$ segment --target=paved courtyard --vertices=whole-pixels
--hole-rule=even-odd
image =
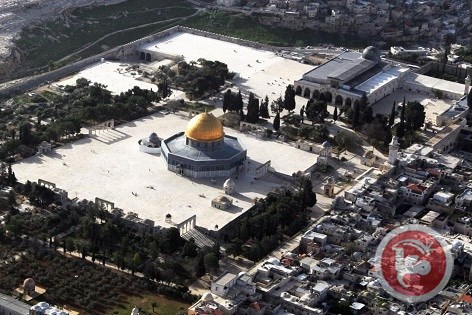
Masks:
[[[248,150],[248,171],[235,177],[236,189],[234,196],[234,206],[226,211],[211,208],[211,200],[222,193],[223,178],[212,181],[208,179],[195,180],[179,176],[167,170],[165,162],[161,156],[148,154],[138,151],[138,140],[154,132],[164,139],[185,129],[188,118],[177,115],[154,114],[139,120],[124,124],[113,130],[99,132],[96,137],[83,139],[58,148],[48,155],[35,156],[14,165],[13,169],[20,182],[42,179],[52,182],[69,192],[69,198],[93,200],[97,197],[113,202],[126,213],[130,211],[137,213],[140,218],[155,220],[156,225],[166,226],[165,215],[170,212],[175,223],[179,223],[195,214],[197,215],[197,225],[210,229],[217,225],[221,227],[250,208],[255,197],[263,197],[272,189],[282,184],[279,178],[268,173],[263,179],[254,180],[255,167],[270,160],[275,171],[290,175],[299,170],[306,170],[316,162],[318,155],[300,150],[283,143],[261,140],[234,130],[224,128],[227,134],[239,137]]]
[[[270,51],[260,50],[223,41],[186,33],[177,33],[147,45],[147,49],[173,55],[182,55],[187,62],[195,61],[203,57],[209,60],[216,60],[226,63],[230,71],[237,73],[237,77],[233,81],[233,91],[241,90],[243,97],[247,99],[251,92],[261,99],[267,95],[271,101],[283,96],[287,85],[301,78],[303,74],[314,68],[312,66],[278,56]],[[140,74],[130,68],[132,64],[104,61],[88,68],[58,82],[53,85],[73,85],[77,79],[83,77],[91,81],[106,85],[109,90],[116,94],[126,91],[136,85],[144,89],[157,89],[155,84],[143,81]],[[169,63],[168,58],[164,60],[147,64],[140,64],[142,69],[150,68],[157,69],[159,65]],[[222,105],[222,95],[217,95],[206,101],[220,109]],[[301,106],[306,105],[307,100],[297,96],[297,114]],[[170,99],[185,98],[184,92],[174,91]],[[214,113],[218,116],[222,114],[221,110]]]
[[[435,123],[436,121],[436,117],[438,116],[451,107],[456,101],[447,100],[435,99],[430,96],[420,93],[403,90],[397,90],[381,100],[376,103],[372,105],[374,115],[377,114],[382,114],[388,117],[390,115],[393,104],[394,101],[398,105],[403,102],[403,97],[408,102],[417,101],[425,106],[425,115],[426,113],[425,121]],[[399,122],[399,118],[397,117],[397,118]]]

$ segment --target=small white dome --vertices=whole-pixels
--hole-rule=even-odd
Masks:
[[[214,300],[213,295],[209,292],[205,293],[202,297],[202,300],[206,302],[210,302]]]
[[[224,183],[223,187],[226,188],[234,188],[235,186],[235,185],[234,181],[230,178],[228,178]]]

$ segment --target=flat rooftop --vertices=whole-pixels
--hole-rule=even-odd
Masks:
[[[463,84],[459,83],[432,77],[411,72],[405,76],[405,81],[409,83],[424,86],[433,89],[444,91],[462,96],[465,88]]]
[[[11,296],[3,295],[5,294],[0,294],[0,309],[4,309],[9,310],[15,314],[29,314],[29,309],[30,311],[31,306],[23,302],[18,300]]]
[[[408,71],[408,68],[396,66],[391,67],[391,68],[381,71],[365,81],[355,87],[355,89],[360,90],[366,92],[368,96],[371,93],[376,91],[392,81],[396,79],[404,73]]]
[[[119,126],[113,130],[99,132],[92,138],[85,138],[59,147],[48,155],[34,156],[15,164],[13,168],[17,177],[20,182],[35,181],[42,179],[55,183],[57,187],[68,191],[70,198],[93,200],[98,197],[112,202],[126,213],[130,211],[137,213],[140,218],[154,220],[156,225],[169,226],[165,221],[165,215],[170,212],[174,223],[179,223],[197,214],[197,225],[211,229],[217,224],[220,228],[243,213],[253,205],[253,199],[265,197],[269,191],[284,184],[277,176],[268,173],[263,179],[254,180],[255,168],[270,160],[272,166],[276,171],[290,175],[299,170],[305,171],[315,163],[318,156],[274,140],[261,140],[225,127],[225,134],[238,138],[247,149],[248,165],[247,173],[233,177],[236,187],[232,207],[227,210],[221,210],[211,207],[211,199],[223,194],[222,188],[225,178],[205,179],[196,180],[180,176],[168,170],[163,157],[139,152],[138,141],[155,131],[160,138],[165,139],[185,129],[189,119],[178,115],[163,115],[158,113]]]
[[[376,63],[372,61],[362,58],[362,53],[356,52],[344,52],[331,60],[308,72],[303,75],[303,79],[310,81],[322,83],[326,81],[329,78],[333,78],[345,82],[352,79],[356,76],[374,67]]]

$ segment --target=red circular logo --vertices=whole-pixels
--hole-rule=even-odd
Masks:
[[[449,247],[435,231],[425,226],[419,225],[408,225],[396,229],[389,233],[382,241],[377,250],[376,261],[377,259],[377,273],[384,289],[393,296],[399,299],[410,302],[418,302],[427,300],[431,298],[444,288],[448,281],[452,272],[453,262]]]

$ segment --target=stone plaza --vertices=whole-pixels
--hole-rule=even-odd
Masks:
[[[115,207],[123,209],[125,213],[132,212],[137,213],[140,218],[153,220],[156,224],[164,227],[180,223],[196,214],[196,225],[209,229],[220,228],[249,209],[253,204],[254,198],[263,198],[271,190],[285,184],[281,176],[270,172],[259,179],[255,179],[256,168],[269,161],[272,169],[279,173],[290,175],[300,170],[304,171],[310,168],[317,160],[317,155],[274,140],[263,140],[228,128],[224,129],[225,134],[239,139],[247,149],[247,167],[244,174],[238,174],[232,177],[235,183],[235,192],[231,196],[234,205],[226,210],[219,210],[211,206],[211,201],[219,196],[224,195],[223,184],[226,178],[215,178],[195,179],[182,176],[168,170],[166,162],[160,155],[149,154],[139,151],[138,140],[154,132],[163,140],[184,130],[189,120],[185,115],[163,114],[157,113],[106,131],[97,131],[95,135],[64,145],[45,155],[34,156],[12,166],[19,182],[45,180],[56,184],[58,188],[67,190],[70,198],[93,200],[97,197],[114,203]],[[172,224],[164,222],[166,214],[172,214]]]

